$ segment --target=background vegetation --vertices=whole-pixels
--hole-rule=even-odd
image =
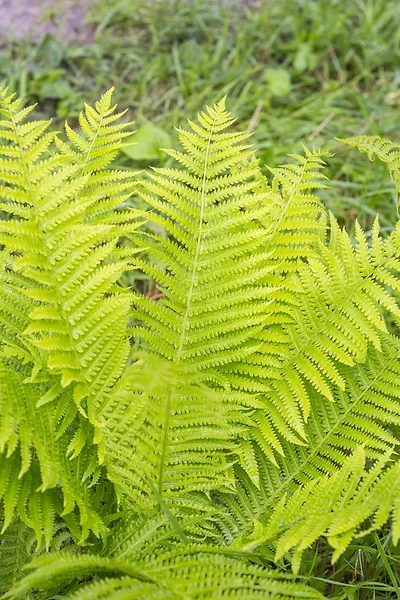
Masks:
[[[84,100],[92,103],[111,83],[117,86],[115,97],[122,107],[130,107],[129,117],[135,120],[139,127],[149,123],[161,129],[151,130],[154,145],[144,144],[134,152],[134,158],[161,160],[155,148],[177,142],[173,127],[183,122],[187,114],[194,115],[206,103],[212,103],[228,93],[228,108],[254,132],[254,141],[260,152],[261,161],[273,166],[284,161],[287,153],[297,151],[301,141],[309,145],[324,146],[337,153],[330,164],[331,191],[326,194],[329,205],[349,228],[357,217],[367,228],[377,210],[380,214],[383,228],[391,229],[395,199],[382,164],[365,169],[365,159],[336,144],[334,137],[366,133],[397,138],[400,121],[399,61],[400,53],[400,13],[398,0],[265,0],[248,4],[232,1],[223,3],[207,0],[165,0],[150,2],[142,0],[97,0],[88,7],[86,27],[92,32],[89,42],[67,41],[48,35],[35,42],[24,40],[4,44],[0,52],[0,74],[20,95],[39,102],[42,110],[58,114],[60,124],[66,115],[77,115]]]
[[[365,133],[400,139],[400,8],[398,0],[267,0],[262,2],[221,4],[211,0],[146,2],[142,0],[99,0],[90,7],[87,17],[92,39],[79,44],[49,34],[36,41],[23,40],[3,43],[0,52],[0,78],[20,95],[40,103],[40,110],[59,115],[55,127],[59,126],[67,115],[77,116],[84,100],[91,103],[112,84],[116,85],[115,97],[121,108],[130,107],[126,117],[137,122],[136,146],[119,159],[120,165],[152,161],[155,165],[164,160],[158,148],[177,143],[174,127],[184,122],[186,115],[193,115],[206,103],[210,104],[227,94],[229,109],[252,131],[261,162],[273,166],[283,162],[289,152],[298,152],[301,142],[335,152],[327,167],[332,186],[324,194],[328,205],[351,232],[356,217],[368,230],[376,213],[380,214],[383,230],[389,231],[395,222],[395,192],[384,165],[375,163],[366,169],[367,158],[337,143],[334,138]],[[302,572],[305,581],[328,592],[336,600],[400,599],[398,578],[399,550],[391,546],[389,535],[382,532],[380,536],[372,535],[360,544],[353,544],[334,568],[329,564],[330,548],[319,545],[311,550]]]

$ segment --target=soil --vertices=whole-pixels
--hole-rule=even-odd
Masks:
[[[87,18],[90,6],[97,0],[0,0],[0,46],[4,45],[13,40],[30,39],[40,40],[47,33],[59,38],[82,43],[89,43],[93,35],[93,30]],[[259,7],[262,0],[208,0],[212,2],[218,2],[228,6],[236,4],[241,4],[245,6]],[[165,2],[169,0],[147,0],[151,2]]]
[[[89,6],[94,0],[0,0],[0,43],[6,43],[12,40],[31,39],[40,39],[47,33],[65,39],[86,42],[90,41],[92,31],[90,26],[85,19]]]

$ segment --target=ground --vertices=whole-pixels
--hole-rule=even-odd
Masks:
[[[67,39],[83,41],[89,41],[91,34],[91,26],[85,22],[86,10],[92,0],[61,0],[60,2],[51,0],[0,0],[0,37],[4,41],[15,39],[31,38],[40,39],[46,32]]]

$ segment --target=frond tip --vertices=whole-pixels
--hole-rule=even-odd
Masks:
[[[340,139],[337,140],[354,147],[363,153],[366,153],[372,162],[376,157],[388,166],[389,172],[396,189],[397,209],[399,213],[400,183],[400,144],[379,136],[371,136],[364,135],[360,136]]]

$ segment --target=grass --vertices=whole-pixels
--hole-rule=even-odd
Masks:
[[[89,16],[94,32],[93,42],[86,46],[76,46],[47,36],[38,45],[27,42],[10,44],[0,52],[0,74],[18,93],[40,102],[41,109],[53,113],[55,107],[60,121],[76,116],[84,100],[92,101],[111,84],[117,85],[116,97],[121,106],[130,108],[130,116],[140,125],[150,121],[175,137],[173,127],[183,123],[187,115],[193,115],[206,103],[211,103],[227,93],[230,108],[238,117],[241,125],[250,128],[262,162],[273,166],[286,160],[286,155],[299,149],[301,143],[327,147],[336,153],[329,163],[328,174],[332,180],[326,199],[329,206],[350,229],[356,217],[368,229],[376,212],[380,212],[383,229],[391,230],[395,216],[395,194],[384,167],[377,164],[366,168],[367,159],[335,142],[334,138],[362,133],[377,134],[399,139],[400,119],[399,65],[400,51],[400,13],[397,0],[265,0],[247,8],[231,2],[228,7],[207,0],[146,2],[142,0],[117,0],[112,5],[106,0],[98,0]]]
[[[330,149],[336,154],[327,165],[332,187],[325,194],[326,203],[350,231],[356,218],[368,229],[378,211],[383,229],[389,232],[396,219],[394,188],[383,165],[375,163],[336,142],[335,138],[364,133],[381,135],[400,140],[400,13],[398,0],[269,0],[246,6],[231,2],[228,6],[210,0],[145,2],[141,0],[98,0],[89,17],[94,33],[92,44],[79,46],[47,36],[38,43],[16,42],[0,49],[0,77],[20,94],[38,102],[44,114],[57,112],[59,124],[67,117],[76,118],[84,100],[91,102],[112,84],[116,85],[115,96],[120,106],[131,108],[127,118],[134,119],[139,127],[150,122],[172,137],[175,144],[174,126],[184,124],[187,115],[193,115],[206,103],[211,103],[227,94],[229,107],[239,119],[240,125],[251,131],[262,162],[274,166],[286,160],[286,154],[300,150],[300,142]],[[393,600],[399,597],[399,550],[391,545],[389,531],[382,531],[379,538],[372,534],[350,547],[335,566],[330,565],[330,548],[321,543],[310,551],[301,571],[303,578],[335,600]],[[121,165],[128,164],[131,159],[122,156]]]
[[[309,551],[308,555],[304,561],[301,574],[305,582],[319,590],[330,599],[335,600],[396,600],[400,599],[399,574],[399,549],[392,546],[389,529],[379,531],[379,536],[375,533],[366,536],[358,543],[351,544],[345,553],[335,565],[331,565],[331,548],[322,541]]]

